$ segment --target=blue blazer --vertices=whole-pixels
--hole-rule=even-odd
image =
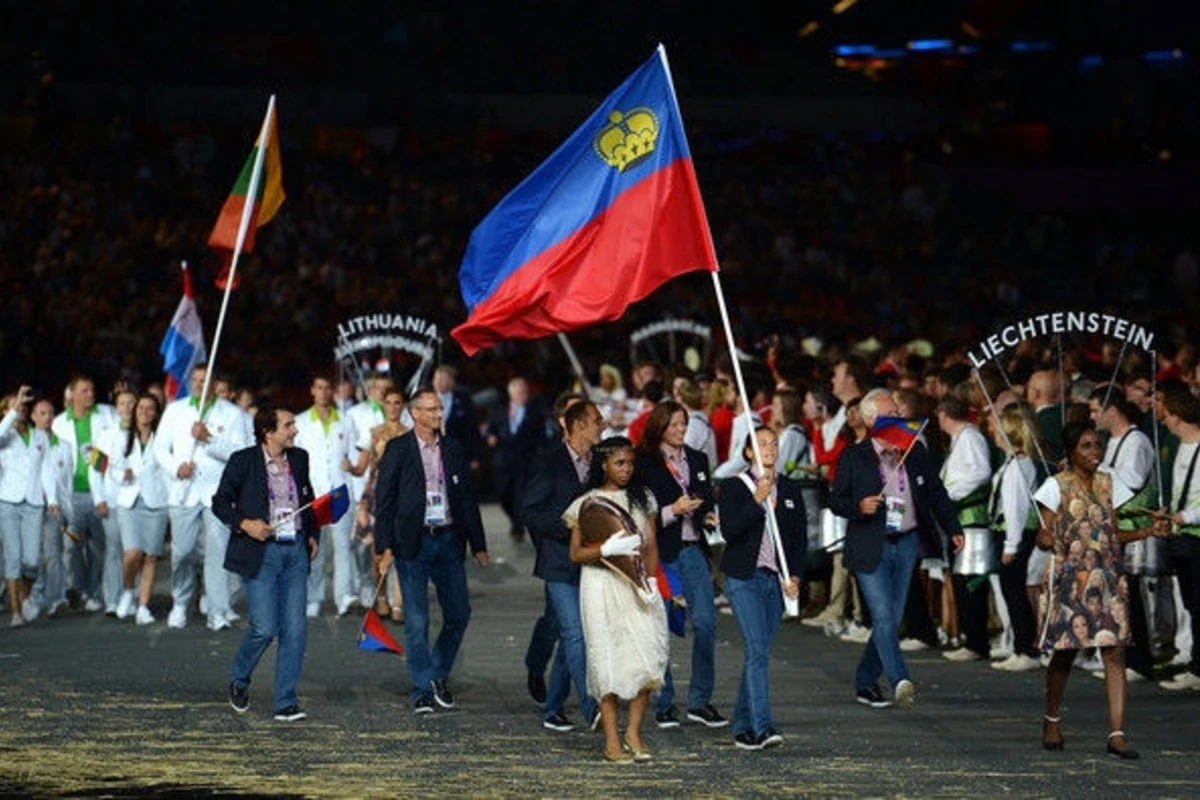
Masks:
[[[572,457],[565,443],[560,440],[540,458],[525,488],[523,499],[523,521],[536,546],[535,576],[547,581],[579,584],[580,565],[571,563],[569,556],[570,530],[563,521],[562,514],[584,488],[578,477]]]
[[[256,577],[261,568],[265,550],[265,543],[252,538],[241,530],[241,523],[249,518],[270,522],[270,509],[267,485],[267,474],[262,445],[256,444],[232,454],[224,469],[217,489],[212,499],[213,514],[230,528],[231,534],[224,558],[224,568],[249,579]],[[314,498],[309,478],[308,455],[302,448],[292,447],[284,451],[295,482],[300,505],[310,504]],[[299,514],[297,546],[308,548],[308,540],[317,530],[315,517],[310,507]]]
[[[879,495],[883,488],[880,460],[869,438],[847,447],[840,455],[828,502],[833,513],[848,520],[842,561],[848,570],[871,573],[878,566],[886,538],[886,510],[882,502],[875,514],[868,517],[860,513],[859,504],[862,499]],[[915,507],[919,529],[932,533],[937,525],[950,537],[962,534],[956,509],[939,477],[931,455],[922,443],[916,442],[904,463]]]
[[[677,559],[682,548],[682,520],[677,518],[669,525],[663,525],[663,510],[683,495],[683,490],[663,461],[650,455],[639,454],[635,468],[641,480],[650,490],[654,496],[659,509],[656,515],[656,535],[660,559],[671,564]],[[702,503],[691,516],[701,543],[706,553],[709,549],[703,531],[703,520],[714,507],[712,478],[707,456],[701,452],[685,445],[684,450],[689,472],[689,493],[701,499]]]
[[[375,503],[375,547],[377,554],[391,549],[397,558],[411,560],[417,558],[425,529],[426,494],[424,469],[415,432],[410,431],[389,441],[379,463]],[[447,496],[455,534],[459,541],[461,557],[465,557],[465,548],[468,542],[473,553],[487,552],[487,546],[479,510],[462,444],[447,436],[440,439]]]
[[[757,561],[763,537],[766,533],[766,512],[762,505],[755,501],[752,491],[740,477],[735,476],[720,481],[718,505],[722,536],[727,541],[721,567],[724,574],[743,580],[750,578],[757,568]],[[799,481],[781,477],[777,481],[775,512],[790,574],[802,578],[806,567],[807,545],[807,517]]]

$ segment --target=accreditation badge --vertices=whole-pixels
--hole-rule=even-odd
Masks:
[[[434,527],[445,525],[446,514],[445,507],[445,496],[443,492],[437,491],[427,491],[425,518],[425,524]]]
[[[291,542],[295,541],[297,537],[296,522],[296,516],[292,509],[275,509],[272,525],[272,531],[276,540],[282,542]]]
[[[886,508],[886,520],[885,524],[887,532],[892,533],[896,533],[900,532],[906,506],[904,498],[895,496],[888,496],[885,498]]]

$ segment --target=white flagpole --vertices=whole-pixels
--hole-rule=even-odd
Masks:
[[[579,379],[584,393],[590,397],[591,393],[591,388],[584,370],[572,346],[564,333],[560,333],[556,334],[559,341],[565,351],[574,371]]]
[[[239,260],[248,230],[260,181],[265,153],[270,141],[271,124],[275,107],[275,95],[271,94],[258,141],[262,143],[257,149],[254,165],[247,191],[246,200],[235,243],[218,320],[214,334],[212,351],[209,355],[205,379],[198,407],[202,418],[205,404],[213,377],[220,339]]]
[[[756,467],[760,475],[765,473],[750,408],[750,398],[747,393],[733,333],[717,268],[711,272],[716,297],[739,393],[743,400],[743,412],[750,438]],[[774,508],[768,500],[761,503],[766,513],[767,531],[773,542],[778,560],[780,580],[784,583],[790,583],[791,578]],[[658,50],[671,92],[671,96],[678,118],[682,119],[664,46],[660,43]],[[800,613],[798,598],[790,598],[783,592],[785,612],[788,617],[797,617]],[[710,249],[715,255],[715,245],[709,228]]]

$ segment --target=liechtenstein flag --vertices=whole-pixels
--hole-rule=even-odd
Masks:
[[[188,396],[190,389],[190,380],[193,369],[206,361],[206,351],[201,323],[194,299],[192,284],[186,264],[181,266],[183,281],[183,296],[160,346],[160,353],[164,359],[165,393],[168,400]]]
[[[460,272],[460,286],[470,316],[451,333],[469,356],[508,338],[536,338],[619,318],[627,307],[675,276],[695,270],[717,270],[716,257],[663,46],[613,93],[563,145],[497,205],[472,233]]]

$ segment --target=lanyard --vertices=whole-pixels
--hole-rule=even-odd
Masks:
[[[685,495],[688,494],[690,483],[690,476],[689,472],[681,471],[669,456],[664,454],[664,462],[675,480],[681,487]]]
[[[289,508],[295,508],[297,499],[294,481],[291,476],[291,471],[290,466],[285,457],[283,461],[283,472],[286,477],[287,483],[287,499]],[[274,489],[274,482],[271,476],[271,465],[275,465],[275,475],[278,475],[278,463],[273,459],[269,459],[267,463],[268,477],[267,486],[270,503],[272,507],[276,506],[278,502]]]

